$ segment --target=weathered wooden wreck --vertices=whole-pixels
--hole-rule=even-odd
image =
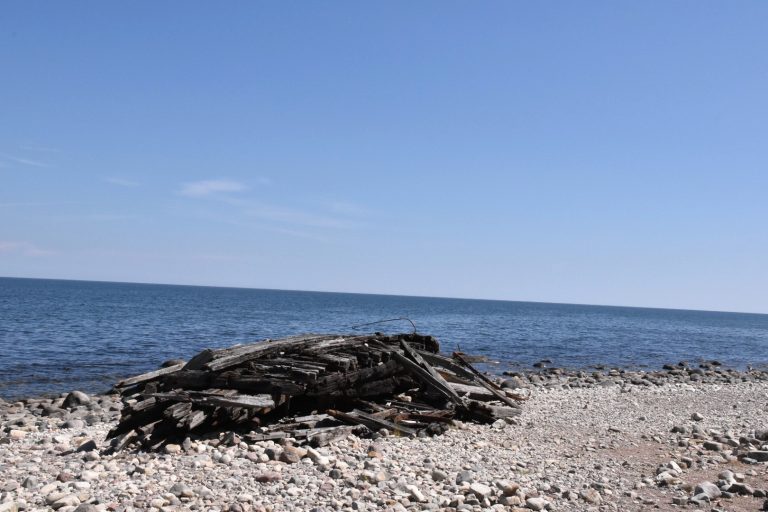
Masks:
[[[153,450],[191,436],[215,435],[229,430],[250,441],[291,438],[297,442],[320,446],[354,431],[359,434],[386,429],[395,435],[415,436],[441,434],[455,419],[490,422],[519,415],[521,397],[500,387],[473,367],[465,355],[456,352],[450,357],[439,355],[439,343],[434,337],[417,334],[375,335],[304,335],[200,352],[190,360],[121,381],[115,386],[123,396],[124,406],[119,424],[109,433],[114,451],[133,445]]]

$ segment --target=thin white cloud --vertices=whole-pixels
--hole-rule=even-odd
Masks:
[[[44,168],[49,167],[49,164],[40,161],[12,155],[4,153],[0,153],[0,158],[4,159],[8,162],[16,163],[27,166],[40,167]]]
[[[29,242],[23,241],[0,241],[0,254],[21,254],[27,256],[44,256],[52,254],[54,253],[51,251],[41,249]]]
[[[229,180],[204,180],[202,181],[192,182],[184,184],[178,193],[188,197],[203,197],[218,193],[235,192],[242,191],[247,188],[241,183]]]
[[[115,177],[104,178],[105,182],[118,186],[125,187],[135,187],[139,186],[139,183],[134,181],[124,179]]]

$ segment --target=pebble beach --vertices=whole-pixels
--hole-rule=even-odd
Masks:
[[[367,438],[353,436],[317,449],[276,442],[247,443],[231,432],[208,438],[188,438],[157,453],[126,450],[108,455],[106,435],[119,419],[121,405],[118,395],[89,396],[78,392],[0,404],[0,511],[31,510],[87,511],[186,510],[217,511],[514,510],[615,511],[665,510],[768,511],[768,373],[724,369],[715,363],[690,367],[680,363],[655,372],[615,370],[576,372],[553,368],[506,376],[506,385],[528,389],[521,416],[486,425],[458,422],[442,436],[409,438],[393,436],[384,431]]]

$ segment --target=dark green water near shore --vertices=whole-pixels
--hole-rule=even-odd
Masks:
[[[538,360],[549,359],[558,367],[585,368],[594,365],[659,368],[664,363],[715,359],[735,368],[768,365],[768,315],[538,303],[183,286],[4,278],[0,278],[0,397],[9,398],[80,389],[92,392],[107,390],[117,378],[146,371],[171,358],[187,358],[202,349],[308,332],[351,332],[354,325],[402,316],[412,318],[421,332],[438,336],[445,352],[461,347],[462,351],[485,355],[500,363],[490,367],[496,371],[529,366]],[[409,331],[411,327],[406,321],[361,328],[388,332]]]

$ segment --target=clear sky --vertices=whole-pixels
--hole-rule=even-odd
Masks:
[[[428,2],[42,2],[5,1],[0,8],[0,276],[67,278],[668,307],[763,312],[768,307],[768,1]]]

